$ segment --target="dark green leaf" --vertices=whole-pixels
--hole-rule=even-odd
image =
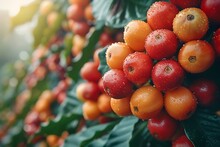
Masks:
[[[101,50],[103,51],[100,51],[98,57],[99,55],[100,62],[100,66],[99,64],[98,70],[102,73],[100,74],[104,75],[104,73],[108,71],[109,70],[110,70],[109,66],[107,65],[106,58],[106,53],[107,47],[106,47]]]
[[[44,135],[52,135],[50,134],[57,135],[61,135],[66,128],[67,128],[69,124],[75,120],[80,120],[82,117],[81,113],[80,113],[75,110],[74,109],[71,113],[63,115],[59,115],[54,119],[49,121],[49,122],[41,124],[40,130],[33,136]]]
[[[135,127],[133,133],[132,139],[130,141],[130,146],[133,147],[141,146],[142,147],[146,146],[146,142],[147,138],[151,137],[150,136],[150,133],[149,135],[147,128],[146,130],[147,126],[147,122],[145,121],[139,121],[139,122],[135,124]]]
[[[71,99],[67,96],[66,100],[62,103],[59,109],[59,113],[62,114],[68,113],[72,111],[72,109],[76,108],[78,106],[82,105],[82,102],[78,101],[76,98],[72,99]]]
[[[106,143],[108,140],[110,134],[109,133],[105,135],[97,139],[96,139],[88,144],[87,147],[103,147]]]
[[[2,140],[1,139],[0,146],[10,147],[11,146],[18,146],[18,144],[25,141],[26,140],[25,133],[23,129],[23,123],[22,121],[18,121],[17,124],[16,123],[13,127],[12,126],[9,130]]]
[[[212,147],[220,146],[220,117],[214,114],[213,114],[207,110],[198,108],[196,113],[188,120],[184,121],[184,123],[183,123],[185,131],[190,140],[194,143],[195,146]]]
[[[63,114],[68,113],[72,111],[72,109],[76,108],[78,106],[82,105],[82,102],[81,102],[75,98],[71,99],[67,94],[67,96],[65,100],[61,105],[59,109],[59,114]]]
[[[11,29],[13,29],[17,26],[25,23],[32,20],[33,16],[34,16],[38,9],[40,4],[40,0],[37,0],[33,1],[33,2],[26,6],[21,7],[21,8],[18,14],[15,16],[11,18]]]
[[[91,58],[97,42],[98,42],[98,41],[103,29],[103,25],[102,23],[98,23],[97,25],[96,23],[95,31],[91,33],[91,35],[89,37],[87,44],[84,48],[82,52],[82,55],[75,57],[74,60],[71,65],[71,68],[68,68],[68,75],[76,82],[79,78],[79,72],[82,66]]]
[[[104,21],[106,26],[108,26],[114,28],[123,28],[126,24],[132,20],[146,20],[146,13],[149,8],[156,0],[137,0],[139,1],[131,0],[107,0],[109,1],[103,0],[94,0],[92,4],[93,4],[93,12],[95,17],[97,21]]]
[[[135,124],[138,122],[138,118],[134,116],[127,116],[129,117],[124,117],[120,122],[120,123],[116,125],[112,131],[111,130],[110,135],[106,144],[105,147],[125,147],[129,146],[130,140],[132,138],[132,134],[134,129]]]
[[[112,123],[103,124],[95,126],[88,128],[87,128],[76,134],[71,135],[65,140],[64,147],[83,147],[87,145],[92,141],[97,138],[98,138],[102,136],[112,129],[117,122],[110,122]]]
[[[113,4],[114,0],[107,0],[109,1],[103,0],[93,0],[92,5],[93,9],[93,13],[96,19],[96,21],[105,21],[105,20],[109,13],[110,9]]]

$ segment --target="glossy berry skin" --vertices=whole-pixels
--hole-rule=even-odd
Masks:
[[[87,120],[94,120],[98,119],[101,114],[101,112],[98,107],[97,103],[93,101],[87,101],[85,102],[84,102],[82,107],[83,115],[84,119]]]
[[[99,90],[100,88],[101,93],[105,93],[103,83],[103,79],[101,78],[98,82]]]
[[[145,50],[144,47],[145,40],[147,36],[152,30],[149,24],[143,21],[139,20],[134,20],[130,22],[125,26],[124,33],[124,40],[127,45],[132,49],[135,51],[143,51]]]
[[[82,94],[83,99],[85,100],[96,101],[98,98],[100,94],[100,90],[97,83],[91,82],[86,82],[83,89]]]
[[[164,105],[167,112],[170,116],[177,120],[185,120],[189,118],[195,111],[197,107],[197,100],[193,94],[189,89],[182,86],[175,89],[171,90],[170,90],[165,93],[164,100]]]
[[[187,135],[183,135],[181,136],[174,141],[172,143],[172,147],[194,147],[194,146],[190,140],[185,136]]]
[[[177,49],[178,45],[178,40],[176,36],[172,31],[165,29],[159,29],[161,30],[156,30],[150,33],[147,37],[145,41],[145,47],[146,51],[152,59],[160,60],[164,58],[168,58],[172,57],[175,53]]]
[[[178,121],[177,121],[171,117],[165,112],[161,112],[158,116],[151,118],[148,121],[148,126],[147,124],[148,129],[153,136],[157,139],[162,141],[171,140],[173,136],[174,136],[179,125]]]
[[[151,57],[150,59],[149,55],[142,52],[134,52],[136,53],[129,54],[125,59],[123,65],[123,70],[125,74],[126,77],[132,82],[137,85],[140,85],[145,83],[149,80],[151,76],[151,72],[153,67],[153,63]]]
[[[210,21],[216,24],[220,24],[220,1],[218,0],[202,0],[201,5],[201,9],[205,12],[208,17]]]
[[[218,29],[217,30],[214,34],[214,35],[212,39],[212,43],[216,53],[217,57],[220,58],[220,28]]]
[[[119,99],[111,98],[110,103],[112,109],[114,113],[115,113],[119,116],[128,116],[132,114],[130,107],[130,97],[126,97],[126,98]]]
[[[182,9],[192,7],[199,7],[201,2],[201,0],[171,0],[169,1],[178,7]]]
[[[157,116],[161,111],[163,107],[163,96],[161,92],[156,88],[152,86],[143,86],[139,88],[132,94],[130,102],[130,106],[132,113],[132,114],[141,119],[144,120]]]
[[[124,60],[129,54],[133,53],[133,51],[127,44],[120,42],[116,42],[118,43],[114,43],[110,45],[107,49],[106,54],[106,61],[108,66],[112,69],[121,69],[122,71],[123,67],[123,64]]]
[[[179,12],[175,17],[173,21],[173,31],[180,40],[184,42],[188,42],[194,40],[201,39],[206,33],[209,27],[209,23],[208,19],[206,15],[201,9],[197,8],[186,8]]]
[[[162,91],[166,91],[177,87],[180,86],[184,79],[184,77],[185,73],[183,69],[180,65],[179,63],[174,60],[163,60],[159,62],[153,67],[152,74],[152,78],[153,82],[156,87],[157,88]]]
[[[105,92],[110,96],[114,98],[123,98],[128,96],[132,94],[133,90],[133,85],[125,76],[124,72],[121,70],[116,69],[112,69],[105,73],[103,77],[103,84]]]
[[[107,113],[112,111],[110,104],[111,97],[109,97],[109,96],[105,94],[101,94],[98,99],[97,103],[99,110],[103,113]]]
[[[100,72],[98,70],[98,64],[94,62],[88,62],[84,64],[80,71],[80,76],[85,80],[93,82],[98,82],[99,80],[102,76]]]
[[[159,29],[167,29],[172,30],[172,26],[173,20],[174,19],[176,15],[179,11],[176,6],[171,3],[167,2],[165,2],[159,1],[161,2],[156,2],[153,4],[151,6],[148,10],[147,13],[147,21],[152,29],[154,30]]]
[[[208,42],[200,40],[196,40],[188,42],[187,43],[183,45],[183,46],[180,50],[178,56],[178,61],[183,68],[188,72],[193,73],[200,73],[205,71],[211,67],[211,66],[214,62],[215,58],[215,54],[214,50],[210,44]]]
[[[198,104],[205,107],[211,106],[215,100],[217,96],[218,90],[219,90],[218,87],[213,81],[205,79],[200,79],[198,80],[197,80],[191,84],[189,88],[193,93],[196,97],[198,101]]]

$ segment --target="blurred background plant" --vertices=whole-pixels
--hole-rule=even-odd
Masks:
[[[18,0],[20,1],[8,0],[9,1],[0,0],[0,25],[1,23],[0,32],[0,67],[2,68],[4,64],[10,62],[12,63],[19,59],[22,60],[27,60],[29,55],[27,52],[28,52],[32,45],[33,40],[32,31],[32,30],[36,23],[36,18],[29,22],[17,27],[15,27],[16,25],[14,21],[15,16],[18,14],[21,8],[26,6],[33,2],[33,0]]]

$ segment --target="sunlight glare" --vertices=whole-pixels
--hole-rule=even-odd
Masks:
[[[9,16],[13,16],[17,15],[20,10],[21,6],[27,5],[28,4],[33,1],[35,0],[0,0],[0,10],[3,10],[8,11],[9,15]]]

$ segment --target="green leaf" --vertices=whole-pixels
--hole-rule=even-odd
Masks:
[[[25,23],[32,20],[33,17],[37,11],[40,5],[40,0],[36,0],[34,1],[28,5],[26,6],[21,7],[21,8],[18,14],[15,16],[11,18],[11,29],[14,29],[15,27]]]
[[[149,135],[147,128],[146,130],[147,126],[147,122],[145,121],[139,121],[139,122],[135,124],[132,139],[130,141],[130,146],[133,147],[138,146],[142,146],[142,147],[146,144],[147,138],[151,137],[150,136],[150,133]]]
[[[68,95],[67,96],[66,100],[62,103],[59,109],[59,114],[63,114],[68,113],[72,111],[72,109],[76,108],[77,106],[81,106],[82,104],[82,102],[78,101],[76,98],[70,99]]]
[[[97,42],[98,42],[98,41],[103,29],[103,24],[101,22],[96,24],[95,29],[91,34],[89,37],[87,44],[84,48],[82,52],[82,55],[75,57],[73,63],[72,61],[71,67],[66,70],[68,70],[68,74],[76,83],[79,78],[80,80],[79,76],[79,72],[82,66],[91,58]]]
[[[88,128],[87,128],[76,134],[71,135],[65,140],[64,147],[83,147],[87,145],[92,141],[97,138],[101,137],[113,128],[117,122],[118,121],[114,122],[113,122],[105,124],[98,125]]]
[[[87,145],[90,147],[101,147],[108,146],[112,147],[117,146],[121,147],[122,146],[139,147],[139,146],[143,147],[147,147],[151,146],[156,147],[169,147],[171,146],[170,142],[164,142],[154,139],[147,128],[147,122],[145,121],[139,120],[133,116],[134,117],[130,116],[131,117],[126,117],[121,120],[113,129],[113,130],[104,136],[93,141],[89,144]]]
[[[75,110],[74,109],[71,113],[63,115],[58,115],[55,119],[51,120],[48,122],[41,124],[40,130],[35,134],[31,137],[34,138],[35,136],[42,135],[60,135],[62,134],[65,129],[66,131],[66,129],[70,123],[76,120],[80,120],[82,117],[81,113],[80,113]]]
[[[96,139],[88,144],[87,147],[103,147],[106,143],[108,140],[110,134],[107,134],[103,136],[97,139]]]
[[[33,46],[35,49],[41,42],[42,36],[44,31],[47,26],[47,21],[46,16],[42,15],[41,14],[38,18],[37,24],[36,25],[34,29],[33,30],[33,35],[34,39]]]
[[[125,117],[120,121],[119,125],[118,123],[110,133],[110,135],[105,146],[106,147],[125,147],[129,146],[130,141],[132,137],[133,132],[135,124],[138,122],[138,118],[134,116],[127,116],[129,117]]]
[[[109,12],[111,7],[113,4],[114,0],[107,0],[109,1],[103,0],[93,0],[92,5],[94,17],[96,18],[96,21],[105,21],[106,18]]]
[[[198,108],[196,113],[189,119],[183,122],[184,127],[185,131],[186,134],[189,138],[194,144],[196,146],[202,146],[213,147],[220,146],[220,117],[214,114],[207,110]]]
[[[109,70],[110,70],[109,66],[107,65],[106,58],[106,51],[108,47],[103,48],[101,51],[100,51],[98,55],[100,60],[100,64],[98,68],[98,70],[102,73],[100,74],[104,75],[104,73],[108,71]]]
[[[156,0],[137,0],[139,1],[133,0],[107,0],[109,1],[103,0],[94,0],[92,4],[93,6],[93,12],[95,17],[97,21],[104,21],[106,26],[108,26],[114,28],[123,28],[126,24],[132,20],[146,20],[146,13],[149,8]]]
[[[26,140],[25,133],[23,127],[23,123],[22,121],[18,121],[14,126],[10,128],[6,135],[1,141],[0,144],[0,146],[10,147],[11,146],[18,146],[18,144],[25,141]]]

